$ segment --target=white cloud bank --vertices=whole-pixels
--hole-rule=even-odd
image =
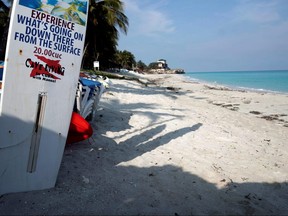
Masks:
[[[128,17],[133,17],[133,20],[129,20],[131,29],[130,32],[136,35],[155,36],[159,35],[174,32],[175,28],[171,19],[157,8],[157,3],[151,4],[146,4],[145,6],[145,1],[123,0],[125,8],[125,12]]]

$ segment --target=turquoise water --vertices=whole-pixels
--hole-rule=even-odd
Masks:
[[[184,74],[193,80],[197,80],[212,83],[214,83],[234,88],[238,88],[259,91],[270,91],[277,92],[288,93],[288,70],[283,70],[279,71],[254,71],[220,72],[187,72]]]

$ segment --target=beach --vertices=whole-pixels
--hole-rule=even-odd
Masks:
[[[185,79],[183,75],[169,74],[154,75],[139,75],[140,81],[120,79],[112,79],[113,85],[103,94],[97,111],[96,118],[92,123],[94,134],[90,139],[66,147],[55,187],[46,190],[7,194],[0,197],[0,215],[23,215],[27,214],[60,215],[196,215],[204,214],[239,215],[288,215],[288,209],[288,95],[282,94],[234,90],[221,86],[210,85]]]

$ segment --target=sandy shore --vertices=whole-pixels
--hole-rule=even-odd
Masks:
[[[288,95],[237,91],[184,80],[181,75],[145,75],[156,83],[145,86],[135,81],[121,80],[113,80],[114,85],[102,97],[96,119],[93,123],[94,132],[93,139],[66,147],[55,188],[39,191],[9,194],[0,197],[0,215],[14,214],[77,215],[163,215],[236,214],[245,215],[249,214],[288,215]]]

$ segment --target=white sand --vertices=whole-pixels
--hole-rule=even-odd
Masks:
[[[54,214],[135,215],[161,215],[238,214],[242,215],[253,214],[288,214],[288,95],[223,90],[219,87],[212,89],[202,84],[184,81],[181,75],[146,75],[149,79],[157,81],[157,85],[144,86],[137,82],[124,80],[113,80],[114,85],[101,99],[97,117],[93,124],[94,132],[93,139],[66,147],[56,186],[49,190],[10,194],[0,197],[0,214]]]

